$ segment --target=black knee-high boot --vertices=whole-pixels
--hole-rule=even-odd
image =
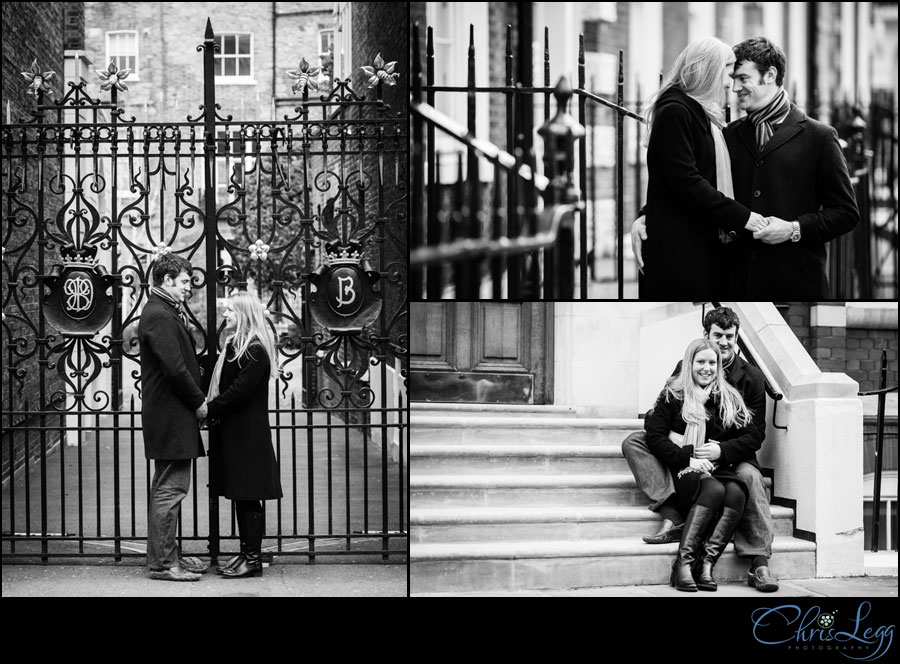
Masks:
[[[692,575],[691,568],[694,562],[698,558],[705,535],[716,513],[711,508],[701,505],[695,504],[691,509],[685,521],[679,546],[678,555],[673,563],[670,584],[678,590],[696,592],[697,588]]]
[[[223,571],[223,578],[242,578],[256,576],[262,576],[263,570],[261,555],[261,547],[264,528],[263,511],[245,513],[246,536],[242,538],[246,545],[246,556],[232,568]]]
[[[718,520],[712,533],[706,542],[704,556],[694,567],[694,577],[698,590],[717,591],[717,584],[712,575],[712,570],[724,551],[734,532],[743,513],[729,507],[725,507],[722,514]]]
[[[233,557],[223,564],[219,565],[216,569],[217,574],[222,575],[226,569],[233,568],[237,566],[246,556],[246,537],[245,511],[238,507],[235,512],[240,542],[240,553]]]

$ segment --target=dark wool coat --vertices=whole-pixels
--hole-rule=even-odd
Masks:
[[[707,423],[706,440],[714,439],[720,443],[721,457],[715,462],[719,468],[714,475],[721,480],[736,480],[734,470],[737,465],[745,461],[760,469],[756,454],[765,438],[766,401],[765,382],[762,372],[736,355],[734,360],[726,369],[726,380],[740,393],[752,415],[752,420],[746,427],[725,429],[716,412],[710,412],[711,416]],[[684,434],[686,424],[681,417],[682,401],[670,398],[667,403],[664,390],[645,419],[646,443],[651,451],[670,471],[675,479],[677,507],[685,516],[695,501],[699,485],[699,473],[688,473],[678,480],[677,472],[688,466],[693,452],[693,446],[679,447],[668,438],[669,430]],[[677,374],[681,368],[680,361],[672,375]],[[746,492],[746,486],[739,482]]]
[[[701,301],[723,296],[717,287],[721,246],[718,235],[719,228],[735,237],[743,228],[750,215],[750,209],[717,191],[715,149],[709,121],[700,104],[673,87],[661,95],[657,103],[648,150],[648,184],[646,213],[647,239],[642,246],[645,268],[641,299]]]
[[[794,105],[761,153],[757,151],[754,126],[746,117],[736,121],[723,130],[731,158],[735,199],[765,216],[776,216],[787,221],[800,221],[801,241],[770,245],[754,239],[748,230],[740,234],[742,257],[734,265],[746,264],[746,273],[736,273],[734,299],[767,300],[822,300],[831,298],[826,271],[826,243],[853,229],[859,221],[859,214],[847,167],[834,129],[808,117]]]
[[[211,449],[211,454],[221,454],[220,493],[231,500],[264,500],[282,498],[279,470],[274,452],[269,421],[268,402],[270,363],[268,356],[260,344],[252,344],[244,356],[235,360],[230,344],[223,352],[227,353],[219,383],[220,394],[209,403],[209,418],[218,431],[217,445]]]
[[[174,307],[152,292],[141,314],[138,330],[141,367],[142,419],[146,459],[180,460],[192,459],[205,455],[195,412],[206,399],[201,387],[201,378],[193,340]]]

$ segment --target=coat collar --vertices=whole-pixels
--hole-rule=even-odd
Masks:
[[[657,103],[657,108],[666,104],[672,103],[676,103],[686,107],[694,116],[706,133],[711,133],[710,126],[710,121],[702,107],[699,103],[684,92],[678,88],[672,87],[667,90],[659,99]]]
[[[808,117],[791,102],[791,109],[784,121],[775,132],[760,154],[756,147],[755,126],[747,117],[737,121],[740,125],[736,130],[741,141],[754,158],[763,158],[784,145],[803,131]]]
[[[743,376],[746,371],[747,362],[736,354],[732,363],[728,369],[726,370],[729,384],[735,385]]]

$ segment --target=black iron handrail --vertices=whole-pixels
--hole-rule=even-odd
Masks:
[[[880,375],[880,386],[878,390],[859,392],[858,396],[878,396],[878,408],[876,430],[876,439],[873,508],[873,522],[871,546],[872,552],[877,553],[880,530],[880,521],[881,513],[880,504],[883,467],[883,453],[885,406],[887,393],[898,390],[898,385],[886,388],[887,374],[887,350],[882,348]]]

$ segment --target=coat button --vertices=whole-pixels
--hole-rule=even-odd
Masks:
[[[761,191],[757,189],[753,192],[753,196],[757,198],[761,196]]]
[[[758,160],[755,164],[756,167],[762,167],[764,164],[764,160]]]
[[[733,230],[729,232],[728,235],[733,238],[734,237],[737,235],[736,231],[733,231]]]

